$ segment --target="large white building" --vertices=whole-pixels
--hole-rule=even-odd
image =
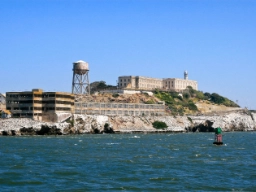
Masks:
[[[198,85],[197,81],[191,80],[188,79],[188,73],[186,70],[184,73],[184,79],[174,78],[164,78],[162,79],[154,78],[139,76],[119,76],[118,79],[118,88],[123,89],[142,90],[153,90],[157,89],[164,90],[177,91],[181,91],[185,89],[190,85],[193,89],[198,90]]]
[[[140,76],[122,76],[118,77],[118,87],[122,89],[126,88],[130,89],[134,89],[149,90],[160,89],[163,87],[163,83],[162,79],[153,78]]]

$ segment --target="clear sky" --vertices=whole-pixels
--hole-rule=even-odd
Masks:
[[[108,84],[115,85],[119,75],[136,75],[160,78],[183,78],[184,69],[188,71],[190,79],[198,81],[199,89],[204,92],[217,93],[236,101],[243,107],[247,106],[251,109],[256,109],[256,0],[0,0],[0,92],[31,90],[33,88],[41,88],[46,91],[61,91],[70,92],[72,81],[72,63],[80,59],[89,63],[90,70],[89,74],[91,82],[103,80]]]

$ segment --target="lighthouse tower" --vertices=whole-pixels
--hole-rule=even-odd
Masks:
[[[184,79],[187,80],[188,80],[188,72],[186,71],[184,71]]]

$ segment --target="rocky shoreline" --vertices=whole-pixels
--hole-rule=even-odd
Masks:
[[[130,116],[114,116],[92,115],[73,115],[72,120],[62,123],[55,123],[41,122],[30,119],[20,118],[0,119],[0,135],[5,136],[37,135],[59,135],[101,133],[131,133],[136,132],[151,133],[180,132],[212,132],[217,127],[221,127],[224,132],[233,131],[256,131],[256,113],[252,113],[248,111],[244,111],[240,111],[221,113],[222,114],[203,115],[173,116],[156,116],[152,117]],[[151,125],[155,121],[161,121],[166,123],[169,128],[163,129],[156,129]]]

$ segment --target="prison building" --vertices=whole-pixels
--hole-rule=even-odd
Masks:
[[[32,118],[36,120],[45,120],[54,114],[59,113],[74,113],[74,95],[69,93],[59,92],[44,92],[40,89],[33,89],[32,91],[18,92],[6,92],[6,109],[11,111],[13,117],[21,117]]]
[[[98,103],[94,102],[84,103],[75,102],[75,113],[77,114],[100,115],[117,116],[115,115],[123,116],[127,115],[128,116],[164,116],[165,114],[165,107],[164,103],[162,104],[147,104],[127,103]]]
[[[167,79],[163,79],[163,88],[164,90],[173,91],[181,92],[181,91],[186,89],[189,85],[190,86],[195,90],[198,90],[198,86],[197,81],[185,79],[173,78],[165,78]]]
[[[162,79],[154,78],[139,76],[122,76],[118,77],[118,88],[136,89],[143,90],[151,90],[160,89],[164,86],[163,85]]]
[[[184,79],[176,78],[166,78],[160,79],[148,77],[138,76],[119,76],[118,79],[118,88],[121,89],[140,90],[149,91],[157,89],[161,90],[172,91],[180,92],[184,90],[190,85],[193,89],[198,90],[198,85],[197,81],[191,80],[188,79],[188,73],[186,70],[184,73]]]

